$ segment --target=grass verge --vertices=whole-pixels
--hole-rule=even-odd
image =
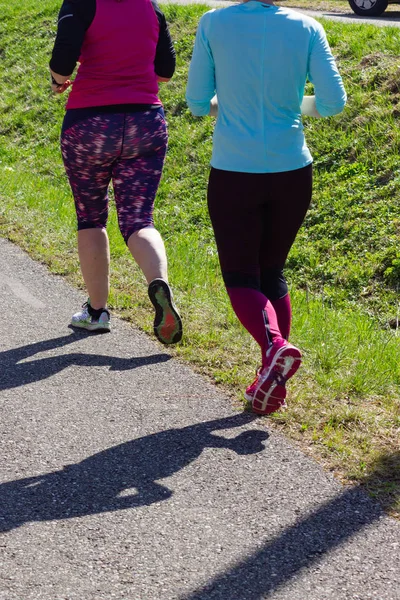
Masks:
[[[400,41],[397,29],[323,22],[342,72],[349,97],[349,106],[339,118],[306,122],[307,138],[315,159],[315,200],[288,262],[287,274],[293,289],[294,318],[293,341],[304,351],[304,367],[289,386],[289,411],[275,415],[270,421],[345,481],[363,484],[394,515],[400,515],[400,344],[398,334],[400,266],[398,199],[400,188],[400,58]],[[185,325],[184,342],[172,352],[195,366],[238,400],[245,385],[251,380],[258,361],[258,348],[234,318],[222,285],[214,242],[204,200],[213,128],[212,119],[193,119],[184,102],[184,89],[197,21],[206,7],[165,6],[178,56],[177,72],[172,81],[161,89],[169,124],[170,144],[164,175],[157,199],[156,223],[165,239],[176,300],[182,311]],[[49,93],[47,64],[54,36],[58,0],[26,1],[21,5],[0,1],[0,76],[3,82],[0,103],[0,233],[76,285],[81,285],[75,245],[75,211],[57,147],[65,100]],[[152,317],[143,276],[133,264],[117,228],[116,214],[112,207],[109,224],[112,257],[111,308],[149,333],[152,328]]]

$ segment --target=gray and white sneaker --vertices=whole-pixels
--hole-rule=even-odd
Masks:
[[[71,326],[91,331],[104,332],[108,332],[111,330],[110,317],[109,311],[105,308],[96,310],[91,307],[89,298],[88,301],[84,303],[81,310],[73,315],[71,321]]]

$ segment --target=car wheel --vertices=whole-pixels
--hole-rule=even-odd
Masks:
[[[364,16],[378,16],[382,14],[386,9],[388,5],[388,0],[349,0],[349,3],[352,9],[357,15]]]

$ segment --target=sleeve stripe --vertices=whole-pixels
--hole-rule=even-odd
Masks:
[[[59,18],[58,24],[64,19],[69,17],[73,17],[74,16],[71,12],[71,14],[64,15],[60,20]]]

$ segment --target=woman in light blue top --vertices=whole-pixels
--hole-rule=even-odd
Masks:
[[[217,245],[223,278],[234,310],[241,322],[261,346],[262,364],[253,383],[247,388],[245,396],[251,402],[255,412],[269,414],[285,404],[286,382],[297,370],[301,361],[301,352],[288,342],[291,319],[291,308],[287,285],[283,273],[285,261],[310,204],[312,189],[312,158],[304,138],[302,116],[327,117],[340,113],[346,104],[346,94],[323,28],[317,21],[300,13],[274,5],[267,1],[251,0],[241,4],[207,12],[200,20],[190,67],[186,96],[189,107],[195,116],[216,116],[208,194],[208,205]],[[315,96],[303,96],[307,79],[314,84]]]

